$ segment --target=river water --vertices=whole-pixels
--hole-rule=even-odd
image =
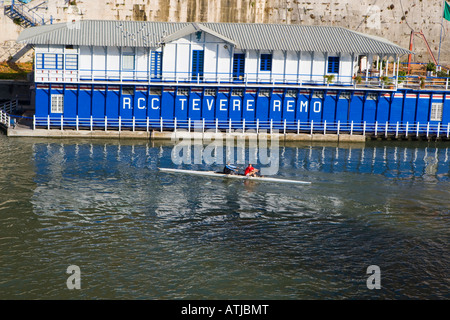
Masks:
[[[278,177],[310,181],[311,185],[276,184],[172,174],[159,172],[158,167],[212,170],[220,168],[215,164],[173,164],[174,144],[148,141],[15,139],[0,136],[0,299],[278,299],[289,300],[312,299],[449,299],[450,177],[450,144],[443,142],[368,142],[364,144],[280,144]],[[69,290],[67,267],[79,266],[80,289]],[[378,266],[380,289],[368,289],[368,266]],[[250,157],[249,149],[243,150]]]

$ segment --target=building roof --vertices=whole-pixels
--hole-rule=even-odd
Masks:
[[[208,33],[224,41],[234,45],[237,46],[239,45],[234,41],[229,38],[226,37],[221,34],[216,32],[209,28],[201,24],[197,23],[189,23],[187,26],[174,33],[173,33],[168,36],[162,38],[162,42],[167,43],[171,42],[178,39],[196,32],[201,31]]]
[[[343,27],[327,26],[315,26],[276,24],[230,23],[196,23],[121,21],[97,20],[82,20],[80,21],[39,26],[26,29],[21,33],[17,41],[35,45],[39,44],[103,46],[138,47],[157,47],[198,31],[209,33],[244,50],[278,50],[287,51],[352,53],[367,54],[398,55],[413,53],[383,38],[352,31]]]

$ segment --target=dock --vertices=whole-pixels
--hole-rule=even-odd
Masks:
[[[91,139],[128,139],[161,140],[198,139],[208,141],[220,139],[256,139],[264,135],[268,140],[275,139],[292,142],[298,141],[307,142],[365,142],[367,137],[362,135],[338,134],[310,134],[302,133],[298,134],[294,133],[268,133],[243,132],[238,131],[232,132],[208,132],[168,131],[163,131],[153,130],[149,131],[113,130],[79,130],[33,129],[18,124],[15,128],[6,126],[2,124],[0,127],[7,136],[17,138],[24,137],[47,138],[68,138]]]
[[[263,131],[257,132],[253,130],[241,131],[243,130],[221,131],[210,130],[200,131],[201,130],[190,131],[183,129],[173,130],[163,130],[154,128],[147,130],[130,130],[114,128],[101,129],[97,128],[92,130],[86,129],[64,128],[63,130],[52,128],[35,128],[19,123],[14,126],[9,126],[4,123],[0,123],[0,128],[3,133],[9,137],[14,138],[34,137],[35,138],[68,138],[91,139],[130,139],[171,141],[177,141],[183,139],[193,139],[207,141],[211,141],[219,139],[243,139],[247,140],[256,139],[263,137],[268,140],[274,139],[285,142],[308,142],[363,143],[368,140],[410,140],[433,141],[439,140],[450,141],[448,130],[441,130],[438,135],[434,127],[432,132],[427,125],[429,132],[424,131],[426,127],[416,131],[417,127],[411,126],[409,133],[406,132],[404,127],[400,128],[393,126],[388,130],[385,129],[390,127],[386,124],[380,125],[377,133],[366,128],[366,132],[340,132],[320,133],[316,131],[307,133],[303,132],[298,132],[268,131]]]

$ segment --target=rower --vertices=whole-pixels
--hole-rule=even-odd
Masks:
[[[246,168],[244,173],[246,177],[247,176],[256,176],[257,172],[259,172],[259,170],[255,168],[250,164],[249,164],[247,168]]]
[[[236,174],[238,173],[237,169],[239,168],[235,167],[237,166],[231,165],[228,163],[227,163],[224,168],[223,171],[224,174]]]

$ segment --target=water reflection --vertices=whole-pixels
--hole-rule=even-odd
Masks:
[[[246,199],[254,192],[273,189],[300,195],[309,189],[289,186],[266,186],[248,181],[240,184],[233,181],[216,181],[212,184],[211,179],[180,175],[176,176],[159,172],[157,167],[175,167],[170,158],[173,144],[152,142],[91,142],[85,143],[36,143],[33,147],[37,186],[34,191],[33,201],[38,215],[50,215],[70,212],[79,215],[89,209],[89,215],[83,214],[85,221],[97,221],[96,214],[103,215],[107,211],[110,219],[121,219],[139,209],[146,209],[149,205],[149,195],[152,200],[150,207],[159,217],[185,215],[188,210],[198,213],[218,211],[229,202],[239,205],[242,200],[251,206],[263,203],[276,211],[282,208],[278,194],[265,193],[263,199]],[[331,178],[336,185],[340,173],[362,175],[357,180],[369,179],[367,183],[378,183],[382,181],[382,177],[399,181],[421,180],[430,183],[444,182],[449,180],[449,168],[448,147],[430,146],[424,148],[407,146],[366,145],[332,146],[326,145],[304,146],[286,144],[280,147],[279,176],[299,178],[317,183],[329,182]],[[214,170],[221,169],[221,165],[193,165],[186,164],[177,167],[202,170]],[[274,205],[270,203],[274,196]]]
[[[340,172],[351,172],[367,174],[379,174],[393,178],[432,177],[436,179],[447,179],[449,171],[449,151],[447,146],[421,147],[401,146],[371,146],[369,142],[367,146],[351,146],[343,147],[339,145],[333,146],[297,146],[288,144],[280,146],[279,151],[281,175],[284,169],[295,169],[311,171]],[[122,166],[126,163],[136,168],[145,167],[151,170],[156,170],[162,159],[169,160],[165,163],[170,166],[175,166],[170,162],[173,144],[155,142],[138,144],[110,143],[91,143],[84,144],[50,144],[37,144],[33,146],[37,164],[41,160],[48,165],[48,169],[41,166],[38,169],[54,171],[54,175],[59,175],[66,161],[70,161],[72,166],[78,166],[87,161],[86,157],[94,159],[97,164],[101,161],[108,163],[112,166]],[[212,169],[221,169],[224,161],[209,165],[205,163],[198,164],[191,162],[193,168]],[[258,161],[257,151],[252,150],[252,158]],[[243,158],[249,160],[248,148]],[[225,147],[223,153],[227,154]],[[187,167],[189,163],[183,166]]]

